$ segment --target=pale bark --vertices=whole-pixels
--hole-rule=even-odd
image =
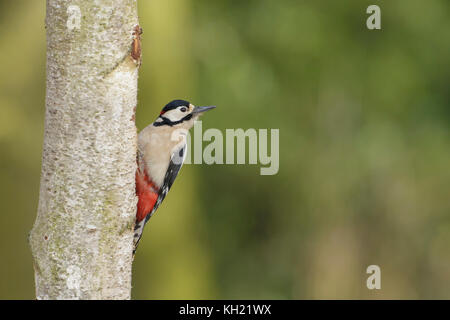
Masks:
[[[138,62],[131,57],[134,29],[138,22],[136,0],[47,0],[47,74],[46,115],[39,204],[37,217],[29,239],[33,254],[37,299],[130,299],[133,228],[136,209],[135,184],[136,156],[136,130],[133,113],[137,103],[137,92]],[[81,15],[79,29],[77,23],[77,6]]]

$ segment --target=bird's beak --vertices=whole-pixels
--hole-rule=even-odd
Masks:
[[[196,106],[192,112],[192,114],[197,114],[202,113],[209,110],[216,108],[216,106]]]

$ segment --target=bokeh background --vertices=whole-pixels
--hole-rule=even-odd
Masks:
[[[143,63],[140,73],[137,125],[140,130],[153,120],[162,106],[174,98],[185,98],[198,105],[215,104],[220,107],[203,118],[203,128],[280,128],[280,170],[276,176],[259,176],[259,165],[186,165],[163,205],[148,226],[134,264],[133,299],[200,298],[238,299],[397,298],[450,298],[450,139],[449,135],[450,25],[448,0],[342,1],[280,1],[264,0],[242,1],[176,0],[161,1],[139,0],[139,13],[143,34]],[[34,283],[31,257],[26,238],[37,211],[45,103],[45,1],[1,0],[0,9],[0,299],[34,299]],[[382,31],[371,31],[366,28],[366,7],[378,3],[382,12]],[[381,266],[382,290],[366,289],[366,267],[372,264]]]

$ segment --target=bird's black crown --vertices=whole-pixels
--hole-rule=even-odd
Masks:
[[[175,109],[181,106],[184,106],[189,107],[190,103],[188,101],[182,100],[174,100],[169,103],[162,109],[162,113],[164,113],[170,110]]]

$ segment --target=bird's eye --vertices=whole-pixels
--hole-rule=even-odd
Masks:
[[[186,112],[187,110],[187,108],[186,107],[182,107],[180,110],[183,112]]]

